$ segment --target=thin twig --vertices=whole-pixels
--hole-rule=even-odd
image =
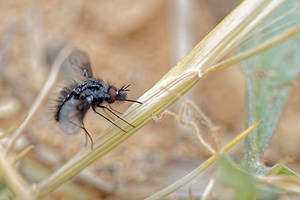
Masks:
[[[0,139],[2,139],[11,134],[22,124],[22,121],[17,121],[15,124],[14,123],[12,127],[11,127],[3,133],[0,137]]]
[[[201,200],[206,200],[210,199],[209,196],[210,195],[212,190],[215,183],[215,179],[210,179],[210,180],[204,190],[203,193]]]
[[[14,145],[17,140],[22,134],[24,130],[31,120],[43,102],[46,98],[50,90],[54,84],[56,80],[62,64],[67,57],[71,51],[67,48],[63,48],[60,52],[53,64],[52,69],[49,75],[47,80],[44,85],[41,91],[37,97],[29,110],[27,115],[24,121],[23,122],[13,135],[11,139],[8,142],[6,149],[6,154],[8,154],[12,149]]]
[[[13,166],[15,166],[16,162],[18,161],[26,155],[32,150],[35,148],[33,147],[35,146],[31,145],[26,148],[13,158],[12,165]]]

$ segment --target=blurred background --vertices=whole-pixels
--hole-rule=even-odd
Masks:
[[[94,76],[119,87],[130,83],[129,99],[136,99],[150,88],[183,57],[232,10],[240,3],[234,0],[128,0],[94,1],[70,0],[36,1],[32,0],[6,1],[1,0],[0,5],[0,131],[3,132],[19,120],[23,119],[47,79],[52,64],[60,50],[66,45],[82,50],[90,56]],[[177,180],[193,169],[210,156],[209,152],[198,140],[194,130],[178,123],[174,117],[166,116],[162,121],[152,122],[144,127],[125,142],[89,167],[58,190],[51,194],[49,199],[140,199],[147,196]],[[217,149],[223,146],[237,135],[244,130],[244,111],[246,88],[244,73],[240,66],[234,66],[211,75],[200,82],[184,96],[199,108],[206,117],[205,119],[192,109],[184,113],[185,117],[196,122],[203,137]],[[19,169],[29,182],[36,182],[47,177],[78,152],[85,144],[85,137],[83,131],[71,137],[63,135],[58,125],[54,120],[53,106],[61,88],[72,79],[64,68],[60,73],[58,80],[48,99],[39,110],[21,138],[15,146],[16,153],[33,143],[35,149],[19,163]],[[294,138],[300,129],[298,121],[300,106],[299,85],[298,81],[280,119],[276,132],[265,154],[266,164],[271,165],[281,161],[299,173],[299,146]],[[200,197],[213,170],[209,169],[202,176],[169,197],[175,199],[189,199],[189,189],[195,197]],[[91,111],[85,117],[85,126],[94,139],[111,124]],[[177,113],[182,106],[191,106],[180,100],[169,109]],[[239,160],[243,148],[241,143],[230,152]],[[122,113],[129,107],[130,103],[112,106]]]

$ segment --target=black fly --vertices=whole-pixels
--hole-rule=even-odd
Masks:
[[[101,108],[109,112],[132,127],[136,127],[131,124],[118,116],[112,108],[101,105],[104,103],[112,104],[116,101],[127,101],[142,104],[138,101],[132,100],[126,98],[129,85],[123,87],[119,89],[112,85],[105,84],[100,80],[93,78],[93,73],[91,68],[90,61],[89,57],[81,51],[75,50],[70,54],[69,59],[72,66],[75,70],[79,70],[86,80],[80,84],[76,83],[66,88],[61,92],[61,96],[58,100],[57,108],[54,116],[56,121],[59,122],[62,130],[65,134],[70,135],[75,134],[79,129],[83,129],[91,141],[91,148],[93,148],[93,142],[92,138],[86,129],[83,122],[84,117],[91,106],[93,111],[113,124],[124,132],[126,133],[126,131],[116,124],[110,119],[97,111],[96,108]]]

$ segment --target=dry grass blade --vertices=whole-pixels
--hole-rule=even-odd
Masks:
[[[291,38],[296,35],[300,33],[300,28],[299,26],[290,29],[279,35],[277,35],[256,47],[248,50],[238,55],[225,60],[211,67],[207,70],[207,73],[210,73],[215,72],[238,63],[248,58],[275,46],[284,41]]]
[[[266,176],[258,177],[258,179],[261,183],[266,184],[268,184],[280,189],[283,191],[296,194],[300,194],[300,181],[299,177],[295,176],[287,175],[272,175],[270,176]]]

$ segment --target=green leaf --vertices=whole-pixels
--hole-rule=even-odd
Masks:
[[[220,189],[222,190],[220,199],[234,199],[238,200],[259,199],[266,199],[264,200],[273,199],[277,196],[278,192],[276,188],[267,185],[261,186],[256,180],[255,176],[243,169],[236,164],[228,157],[221,157],[219,163],[217,173],[218,180],[220,181],[228,187],[232,189],[224,192],[224,189]],[[227,191],[231,191],[231,193],[229,192]]]
[[[268,168],[265,172],[265,174],[270,174],[285,175],[290,175],[299,177],[299,175],[287,167],[281,164],[277,164],[273,166],[274,167]]]
[[[222,181],[225,184],[234,187],[237,191],[239,197],[243,196],[249,198],[251,197],[253,199],[255,195],[255,184],[256,182],[252,175],[241,169],[237,167],[229,157],[221,157],[219,162],[218,173],[218,179]]]
[[[264,123],[257,129],[246,139],[243,157],[243,165],[257,173],[263,173],[264,167],[260,161],[274,131],[277,122],[283,107],[291,91],[294,82],[298,76],[300,69],[300,35],[289,40],[250,59],[244,61],[243,64],[247,79],[248,94],[247,117],[247,124],[251,124],[259,120],[264,119]],[[299,6],[296,1],[288,0],[261,25],[257,29],[254,34],[245,44],[240,46],[239,50],[243,51],[259,44],[273,36],[279,34],[289,28],[299,26],[300,22],[300,17]]]

